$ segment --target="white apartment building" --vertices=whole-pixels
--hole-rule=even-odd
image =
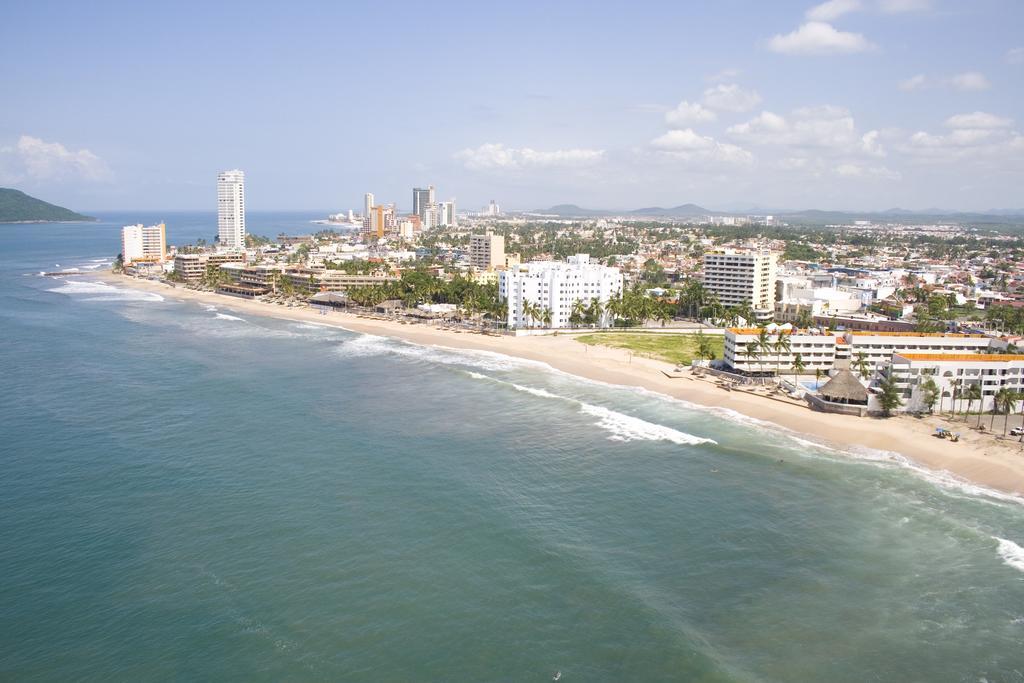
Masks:
[[[441,202],[436,204],[437,220],[437,225],[447,227],[453,227],[457,225],[455,200]]]
[[[745,373],[791,372],[797,353],[801,356],[807,374],[816,370],[829,371],[839,362],[857,372],[861,353],[869,373],[873,374],[892,363],[894,354],[920,353],[933,354],[982,354],[990,348],[991,339],[983,335],[904,332],[866,332],[792,329],[788,326],[766,326],[772,347],[768,349],[757,349],[754,356],[749,355],[747,348],[751,342],[757,342],[761,330],[757,328],[730,328],[725,331],[724,361],[734,370]],[[789,341],[789,349],[774,349],[774,343],[780,335],[785,335]]]
[[[971,384],[980,384],[982,397],[981,402],[973,401],[972,410],[992,410],[995,395],[1002,387],[1017,392],[1024,392],[1024,354],[919,354],[906,353],[895,355],[892,360],[891,373],[895,384],[903,393],[904,409],[917,412],[925,410],[923,384],[930,375],[943,398],[945,410],[952,406],[952,398],[955,388],[958,409],[968,408],[966,394]]]
[[[522,264],[499,273],[499,299],[508,303],[508,326],[513,329],[542,324],[541,321],[524,314],[524,301],[551,312],[551,329],[570,327],[569,319],[576,301],[581,301],[587,304],[596,297],[604,307],[610,299],[622,293],[623,279],[619,269],[591,263],[588,254],[577,254],[563,262],[545,261]],[[607,327],[610,317],[604,312],[600,326]]]
[[[139,224],[122,227],[122,258],[125,266],[137,261],[162,262],[166,260],[166,226],[162,223],[157,225],[147,226]]]
[[[239,169],[221,172],[218,176],[217,198],[218,202],[218,236],[219,248],[227,250],[244,250],[246,233],[245,218],[244,183],[244,173]]]
[[[365,222],[368,218],[369,219],[372,209],[375,204],[375,198],[373,193],[364,193],[364,199],[363,218]]]
[[[494,235],[490,230],[482,235],[477,234],[471,235],[469,253],[471,267],[480,270],[491,270],[505,266],[505,239],[503,235]]]
[[[757,318],[763,320],[770,319],[774,312],[776,288],[778,254],[767,250],[725,249],[703,254],[704,273],[703,280],[704,288],[715,294],[723,305],[729,307],[748,303],[754,311]]]

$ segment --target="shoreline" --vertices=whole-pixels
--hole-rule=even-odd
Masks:
[[[969,484],[977,484],[1005,494],[1024,497],[1024,447],[1014,441],[997,442],[988,434],[980,434],[966,424],[932,416],[921,418],[904,415],[891,418],[864,418],[813,411],[805,405],[740,391],[726,391],[708,379],[697,379],[688,372],[670,378],[663,373],[672,372],[673,364],[630,354],[627,350],[585,345],[568,336],[489,336],[465,330],[458,332],[417,324],[377,319],[335,310],[323,315],[307,305],[294,308],[210,292],[203,292],[118,274],[99,272],[91,275],[178,300],[200,302],[255,315],[338,327],[353,332],[391,337],[421,345],[494,352],[546,364],[559,371],[592,381],[643,389],[705,407],[730,409],[747,417],[768,422],[826,446],[861,447],[899,455],[937,475],[948,474]],[[932,436],[937,426],[946,426],[962,434],[957,444]]]

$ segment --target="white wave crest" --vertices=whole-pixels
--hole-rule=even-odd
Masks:
[[[1010,540],[997,537],[992,538],[998,542],[997,551],[1005,564],[1018,570],[1024,573],[1024,548]]]
[[[716,444],[715,440],[694,436],[663,425],[651,423],[641,419],[613,411],[607,408],[581,403],[579,412],[599,418],[595,424],[611,433],[610,439],[621,441],[643,440],[656,441],[667,441],[681,445],[689,445],[705,443]]]
[[[84,296],[83,301],[164,301],[164,297],[155,293],[117,287],[98,281],[87,282],[83,281],[67,281],[60,286],[47,291],[73,296]]]
[[[215,318],[220,319],[232,321],[248,322],[246,320],[240,317],[235,316],[218,312],[215,314]]]
[[[351,339],[347,340],[339,345],[335,350],[336,355],[346,358],[355,358],[382,355],[389,352],[388,340],[387,338],[375,335],[364,334]]]
[[[474,378],[488,380],[540,398],[558,400],[579,406],[579,413],[599,418],[594,424],[609,432],[609,440],[622,441],[644,440],[651,441],[667,441],[681,445],[691,445],[704,443],[717,444],[714,440],[685,433],[664,425],[654,423],[600,406],[593,405],[574,398],[556,394],[541,388],[531,387],[505,381],[479,373],[470,371],[469,375]]]

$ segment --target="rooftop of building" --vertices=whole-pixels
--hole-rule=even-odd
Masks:
[[[969,353],[947,354],[919,353],[900,353],[896,356],[911,361],[976,362],[1001,362],[1024,361],[1024,354],[973,354]]]

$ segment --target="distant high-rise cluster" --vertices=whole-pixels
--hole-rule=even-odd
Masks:
[[[500,206],[492,199],[487,207],[485,207],[482,213],[486,216],[496,216],[500,215]]]
[[[457,225],[455,200],[437,202],[435,198],[435,187],[431,185],[425,188],[417,187],[413,189],[412,213],[404,216],[399,214],[394,204],[377,204],[373,193],[365,193],[362,226],[362,233],[371,239],[379,239],[388,236],[394,236],[410,241],[419,231],[437,227],[448,227]]]
[[[244,250],[246,233],[245,218],[244,185],[244,172],[240,170],[222,171],[218,176],[217,194],[218,208],[218,246],[224,250]]]

